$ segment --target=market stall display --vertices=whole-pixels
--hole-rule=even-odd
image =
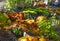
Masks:
[[[40,2],[40,1],[39,2],[38,1],[36,2],[36,6],[32,6],[32,4],[31,5],[27,5],[28,6],[28,8],[27,7],[25,7],[25,5],[23,4],[23,7],[21,7],[19,6],[20,4],[24,3],[24,0],[22,1],[22,3],[20,3],[21,1],[20,2],[16,0],[15,1],[13,0],[13,1],[7,0],[7,2],[9,5],[7,5],[8,6],[8,9],[2,12],[2,11],[0,12],[0,30],[3,30],[7,32],[9,32],[15,36],[17,41],[59,41],[60,38],[60,35],[59,32],[56,31],[56,27],[55,27],[57,23],[56,22],[57,19],[56,18],[57,18],[57,11],[59,11],[60,9],[55,9],[55,8],[54,9],[48,7],[48,6],[46,6],[46,4],[44,2]],[[16,4],[11,4],[13,3],[16,2]],[[32,3],[28,1],[27,2]],[[16,7],[15,9],[14,7]],[[12,3],[9,3],[12,2]],[[10,2],[9,2],[10,1]],[[19,7],[19,8],[18,8]],[[18,8],[18,9],[17,8]],[[13,41],[14,41],[14,40]]]

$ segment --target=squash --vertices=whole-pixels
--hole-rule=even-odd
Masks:
[[[17,40],[19,41],[37,41],[39,40],[35,37],[29,36],[24,36],[26,37],[22,37]]]

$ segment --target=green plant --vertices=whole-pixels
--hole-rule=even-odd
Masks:
[[[22,10],[24,14],[25,13],[28,14],[29,18],[33,18],[34,19],[38,16],[42,15],[43,16],[48,17],[50,13],[50,11],[45,8],[41,7],[37,7],[35,8],[26,8]]]
[[[59,36],[56,30],[55,30],[55,28],[54,28],[55,26],[52,23],[54,21],[53,19],[55,19],[56,16],[54,15],[51,18],[47,20],[43,20],[41,22],[38,23],[38,28],[39,30],[38,30],[38,33],[39,35],[43,35],[43,36],[49,36],[50,38],[53,38],[54,40],[58,40],[59,39]],[[42,29],[42,33],[40,29]],[[54,18],[52,19],[52,18]],[[40,33],[41,32],[41,33]]]
[[[22,36],[23,35],[23,31],[21,27],[19,30],[17,26],[12,28],[10,29],[12,30],[9,30],[17,36]]]
[[[6,0],[6,4],[7,8],[12,8],[13,10],[13,8],[22,4],[24,4],[25,0]]]
[[[0,21],[5,23],[7,19],[3,14],[3,13],[0,12]]]

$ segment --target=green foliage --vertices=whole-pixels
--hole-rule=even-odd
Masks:
[[[15,11],[11,9],[12,10],[7,10],[7,12],[5,13],[10,14],[14,12]]]
[[[6,25],[10,25],[11,23],[10,19],[9,19],[5,16],[3,15],[5,14],[0,12],[0,22],[1,22],[0,26],[2,27]]]
[[[35,8],[27,8],[23,9],[23,13],[24,13],[28,14],[29,18],[33,18],[33,19],[37,17],[35,16],[40,16],[41,15],[47,17],[49,16],[50,12],[50,11],[45,8],[41,7],[37,7]]]
[[[51,27],[51,23],[48,19],[47,21],[45,20],[44,20],[39,23],[38,24],[39,28],[42,27],[44,29],[50,29]]]
[[[40,14],[41,14],[46,17],[47,16],[50,14],[50,11],[45,8],[41,7],[37,8],[36,7],[36,12]]]
[[[44,15],[44,16],[48,16],[50,13],[50,11],[45,8],[41,7],[37,7],[39,8],[27,8],[22,11],[25,13],[29,13],[29,11],[31,15],[31,13],[35,14],[39,14],[37,13]]]
[[[23,34],[23,32],[22,28],[18,29],[18,27],[13,27],[13,29],[12,27],[10,31],[16,35],[17,36],[22,36]]]
[[[50,33],[49,32],[49,37],[54,39],[55,40],[59,39],[59,36],[56,31],[52,31],[54,29],[52,29]]]
[[[42,20],[42,21],[38,23],[38,29],[39,29],[43,28],[42,29],[42,33],[40,33],[40,35],[44,35],[45,37],[45,35],[50,36],[48,37],[55,39],[53,40],[58,40],[59,36],[55,29],[53,24],[51,23],[55,20],[52,20],[55,19],[56,16],[53,15],[49,20]],[[37,32],[39,33],[40,31],[40,30]],[[53,19],[52,18],[53,16]],[[46,33],[46,31],[47,31],[47,32]]]
[[[1,22],[5,23],[7,19],[3,14],[3,13],[0,12],[0,22]]]
[[[19,6],[20,4],[24,4],[25,0],[6,0],[6,4],[7,8],[14,8],[15,6]]]

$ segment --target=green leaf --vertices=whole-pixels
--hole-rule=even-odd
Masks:
[[[22,36],[23,34],[23,32],[22,28],[18,29],[18,27],[13,27],[13,29],[12,27],[10,31],[16,35],[17,36]]]
[[[19,30],[19,35],[22,36],[23,35],[23,31],[21,27]]]

